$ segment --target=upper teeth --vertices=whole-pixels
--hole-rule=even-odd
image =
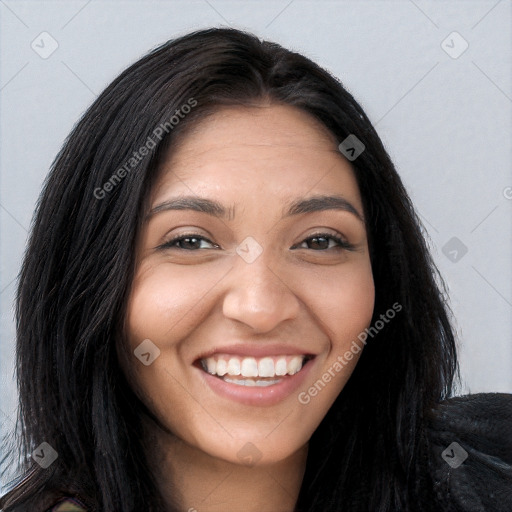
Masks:
[[[201,362],[204,369],[210,374],[221,376],[228,375],[235,376],[240,375],[244,377],[271,377],[289,375],[293,375],[302,369],[306,355],[292,356],[281,356],[257,358],[251,357],[242,357],[230,355],[218,355],[202,359]]]

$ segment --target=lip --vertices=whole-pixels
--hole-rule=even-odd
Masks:
[[[257,406],[271,406],[279,403],[289,396],[300,387],[312,368],[315,359],[314,358],[307,361],[299,372],[293,375],[284,377],[280,383],[265,387],[250,387],[242,386],[226,382],[220,378],[212,375],[199,368],[196,368],[201,375],[205,382],[217,395],[246,405]],[[247,349],[243,354],[248,355]],[[270,355],[267,349],[265,354]],[[226,346],[222,351],[228,350]]]
[[[246,344],[235,344],[216,348],[204,353],[196,358],[196,361],[210,357],[216,354],[226,354],[247,357],[261,358],[267,356],[292,355],[300,355],[317,356],[309,350],[282,344],[267,345],[263,344],[255,345],[251,346]]]

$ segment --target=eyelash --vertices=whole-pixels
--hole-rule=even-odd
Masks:
[[[333,240],[339,245],[336,247],[332,247],[328,249],[324,249],[314,252],[323,252],[330,249],[345,250],[353,251],[356,247],[343,238],[341,234],[335,235],[330,233],[320,232],[319,233],[315,233],[311,235],[302,241],[301,244],[309,240],[317,238],[324,238]]]
[[[340,236],[334,235],[330,233],[318,232],[320,233],[315,233],[303,240],[300,244],[316,238],[324,238],[333,240],[339,245],[336,247],[331,247],[327,249],[321,249],[314,252],[324,252],[332,249],[353,251],[356,247]],[[195,233],[186,234],[180,235],[159,246],[158,249],[167,249],[176,248],[181,250],[194,252],[195,251],[205,249],[183,249],[175,246],[178,242],[189,239],[196,239],[200,241],[205,241],[215,246],[214,248],[219,248],[218,244],[215,244],[205,237]]]

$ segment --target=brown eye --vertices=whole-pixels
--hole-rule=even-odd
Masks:
[[[312,249],[317,249],[324,250],[329,248],[330,241],[330,237],[321,236],[317,236],[319,237],[314,237],[307,240],[306,243],[309,243],[309,248]]]
[[[172,248],[190,251],[195,251],[203,249],[216,248],[220,247],[206,238],[199,235],[193,234],[188,235],[181,235],[165,243],[158,247],[160,249],[168,249]],[[214,247],[205,247],[203,243],[209,244]]]
[[[326,233],[320,233],[307,238],[298,246],[293,247],[293,249],[298,248],[305,248],[310,249],[316,251],[325,251],[331,249],[343,249],[350,250],[354,249],[354,246],[342,238],[341,237]]]

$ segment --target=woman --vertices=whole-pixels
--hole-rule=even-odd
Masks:
[[[100,96],[76,126],[54,164],[41,197],[21,275],[17,303],[18,377],[21,404],[23,477],[3,499],[3,510],[206,511],[310,511],[512,510],[511,396],[494,394],[449,399],[456,370],[456,351],[445,300],[410,200],[378,136],[360,106],[335,78],[302,56],[238,30],[212,29],[192,33],[161,46],[123,72]]]

